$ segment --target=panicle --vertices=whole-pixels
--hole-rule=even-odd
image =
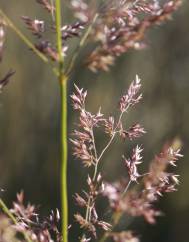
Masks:
[[[181,157],[180,148],[174,144],[170,146],[166,145],[161,153],[154,158],[149,167],[149,171],[143,174],[139,174],[138,169],[138,165],[142,163],[142,153],[143,149],[138,144],[132,151],[130,158],[122,157],[128,173],[127,179],[122,180],[112,184],[103,181],[102,176],[98,170],[98,164],[106,150],[109,148],[115,136],[119,135],[124,138],[132,139],[139,137],[146,132],[143,127],[137,123],[126,129],[123,128],[123,122],[122,118],[123,114],[127,112],[129,108],[136,104],[141,100],[142,96],[139,92],[141,87],[140,79],[137,75],[136,78],[131,84],[126,94],[121,99],[119,103],[119,111],[120,115],[116,119],[113,115],[106,119],[101,112],[101,108],[96,114],[92,114],[85,109],[86,96],[87,94],[84,90],[75,86],[75,93],[71,96],[73,103],[74,109],[79,111],[79,119],[78,130],[74,130],[73,134],[75,138],[71,140],[74,145],[74,155],[82,161],[85,166],[92,167],[94,171],[93,176],[88,175],[87,182],[88,189],[84,193],[84,198],[78,194],[75,195],[76,202],[81,208],[86,210],[85,216],[76,213],[75,217],[80,226],[96,239],[98,228],[108,231],[108,237],[110,237],[115,241],[139,241],[137,237],[125,232],[117,233],[111,232],[112,228],[110,224],[100,219],[97,211],[96,200],[100,194],[108,198],[110,206],[115,216],[125,213],[135,217],[142,216],[148,223],[152,224],[156,223],[156,217],[161,215],[161,211],[156,208],[155,204],[164,194],[176,191],[176,187],[179,183],[178,175],[168,172],[169,165],[176,166],[177,160]],[[105,133],[109,134],[109,141],[100,153],[96,148],[94,128],[103,127]],[[130,186],[133,182],[138,183],[141,178],[141,189],[136,189],[130,190]],[[87,238],[84,235],[83,239]]]
[[[148,223],[154,224],[156,221],[156,217],[161,215],[161,212],[155,208],[155,204],[164,194],[176,191],[176,187],[179,183],[178,175],[176,175],[167,171],[169,164],[173,165],[169,162],[182,156],[180,153],[180,149],[174,149],[173,147],[169,147],[165,146],[162,152],[157,156],[155,158],[150,165],[149,172],[143,175],[139,175],[137,169],[136,165],[141,163],[141,156],[140,154],[142,150],[140,147],[136,147],[133,151],[133,156],[129,159],[124,158],[124,161],[128,169],[129,176],[129,180],[136,182],[138,177],[144,177],[141,184],[143,187],[141,191],[137,190],[129,191],[125,194],[123,192],[127,186],[128,182],[116,183],[112,184],[106,183],[102,194],[108,198],[111,208],[116,212],[125,212],[133,216],[143,216]]]
[[[141,87],[140,79],[137,74],[136,77],[134,81],[131,84],[128,90],[126,95],[123,95],[119,102],[120,110],[121,112],[125,112],[127,111],[129,107],[133,106],[139,102],[142,98],[142,94],[138,94],[139,91]]]
[[[179,183],[178,180],[178,176],[176,175],[165,172],[169,165],[176,166],[176,164],[175,164],[179,157],[180,159],[182,156],[180,153],[180,149],[175,149],[171,146],[165,145],[163,149],[159,155],[156,155],[154,159],[151,163],[149,169],[149,175],[144,178],[144,183],[146,188],[149,188],[157,185],[160,181],[160,178],[166,185],[165,180],[166,176],[169,182],[170,181],[174,181],[174,185],[176,185]]]
[[[80,21],[78,21],[73,24],[68,25],[64,25],[61,29],[62,35],[62,39],[65,40],[66,40],[73,37],[79,37],[81,34],[81,32],[84,28],[85,24]]]
[[[91,16],[90,17],[91,12],[91,8],[90,10],[88,3],[86,1],[82,0],[72,0],[71,3],[71,4],[75,17],[79,19],[81,22],[86,23],[90,20]]]
[[[169,159],[169,164],[173,165],[171,166],[176,166],[176,164],[175,164],[178,160],[180,158],[184,156],[180,153],[180,149],[178,149],[174,150],[171,146],[168,150],[168,155],[170,156]]]
[[[36,0],[37,2],[38,3],[42,5],[44,9],[45,9],[50,13],[54,12],[55,10],[55,8],[53,4],[52,4],[47,0]]]
[[[14,216],[16,218],[17,222],[16,224],[12,225],[16,232],[23,232],[29,236],[33,241],[42,242],[50,241],[54,241],[53,238],[54,238],[56,242],[60,242],[62,241],[61,234],[58,228],[60,220],[60,214],[57,208],[56,211],[51,211],[50,215],[44,219],[42,220],[40,219],[35,206],[30,204],[29,203],[26,207],[24,204],[24,194],[25,193],[21,192],[17,195],[17,201],[13,203],[13,207],[10,211]]]
[[[146,133],[146,132],[143,127],[142,128],[140,124],[135,124],[133,125],[126,130],[125,131],[121,125],[120,132],[121,137],[125,139],[125,138],[129,138],[130,140],[134,140],[133,139],[141,137],[142,135]]]
[[[58,55],[57,51],[48,40],[41,40],[39,43],[35,44],[35,47],[42,53],[49,57],[50,57],[50,59],[54,61],[58,61]]]
[[[133,149],[133,152],[131,158],[128,159],[123,156],[124,162],[128,170],[129,177],[130,181],[132,181],[137,182],[137,178],[141,177],[140,176],[138,172],[137,165],[142,163],[142,158],[141,153],[143,150],[142,148],[137,145],[136,148]]]
[[[83,199],[80,195],[76,193],[75,196],[75,200],[78,206],[82,207],[86,207],[87,203],[85,200],[86,199]]]
[[[133,232],[129,231],[124,231],[122,232],[112,232],[110,237],[116,242],[126,242],[124,241],[131,242],[138,242],[140,241],[139,238],[134,235]]]
[[[112,227],[112,225],[111,224],[104,221],[97,221],[97,225],[105,231],[110,231]]]
[[[50,33],[48,32],[55,34],[56,30],[55,23],[55,10],[54,1],[46,0],[37,0],[37,2],[43,6],[49,13],[51,13],[52,18],[51,22],[53,22],[49,25],[48,25],[43,21],[38,19],[34,19],[34,20],[27,16],[23,16],[21,17],[27,26],[27,27],[32,33],[34,35],[38,37],[38,40],[34,45],[38,51],[39,51],[52,61],[57,62],[59,61],[59,57],[56,44],[53,40],[52,43],[47,39],[44,38],[44,33]],[[62,36],[62,48],[62,53],[61,53],[63,57],[66,57],[69,46],[65,41],[73,37],[80,37],[81,33],[85,26],[85,22],[78,21],[73,24],[68,24],[64,26],[60,29]]]
[[[114,116],[113,118],[112,116],[107,119],[105,119],[104,125],[105,129],[105,133],[109,134],[111,136],[114,134],[115,122]]]
[[[169,19],[174,11],[180,6],[182,0],[168,0],[164,3],[161,4],[157,1],[149,0],[151,1],[140,0],[142,1],[127,1],[110,1],[101,8],[100,16],[94,28],[92,35],[93,39],[99,44],[97,46],[88,58],[87,63],[88,67],[93,71],[96,72],[100,70],[108,71],[110,66],[114,64],[116,58],[121,55],[125,53],[130,49],[141,49],[145,47],[144,39],[146,31],[150,28],[165,21]]]
[[[172,173],[167,172],[168,165],[170,164],[170,159],[169,155],[174,153],[180,156],[180,152],[172,152],[172,148],[168,147],[169,148],[164,148],[160,155],[155,158],[150,165],[149,172],[144,176],[143,183],[144,188],[143,188],[142,192],[136,192],[128,194],[125,198],[127,202],[128,206],[128,211],[131,215],[136,216],[142,216],[150,223],[155,223],[156,221],[155,217],[161,215],[161,212],[154,208],[154,204],[163,194],[176,191],[176,187],[179,183],[178,176]]]
[[[75,214],[75,218],[76,220],[80,225],[80,227],[88,231],[89,232],[96,238],[97,234],[96,236],[96,229],[94,225],[90,222],[87,222],[85,218],[81,217],[83,216],[79,214]]]
[[[74,139],[70,139],[70,140],[74,146],[73,151],[74,151],[73,154],[76,158],[80,159],[84,165],[84,166],[89,167],[94,163],[94,156],[93,156],[88,148],[88,147],[82,140],[78,139],[72,140]]]
[[[79,125],[78,123],[79,130],[75,130],[73,134],[74,138],[75,139],[71,139],[71,141],[74,145],[74,153],[73,153],[75,157],[80,159],[83,163],[85,166],[89,167],[97,162],[96,151],[96,149],[94,141],[94,128],[96,128],[100,126],[100,124],[104,122],[103,114],[101,112],[101,108],[96,114],[92,114],[85,109],[85,102],[87,94],[87,91],[83,91],[83,89],[79,89],[75,84],[75,92],[71,97],[73,104],[74,109],[79,111],[80,116],[79,117]]]
[[[73,106],[75,110],[80,110],[80,112],[83,108],[84,110],[86,97],[87,95],[87,91],[83,91],[83,89],[79,89],[75,83],[74,87],[75,85],[75,92],[72,96],[71,94],[71,98],[73,102]]]
[[[43,37],[42,36],[41,34],[45,31],[45,25],[44,21],[40,20],[37,19],[33,20],[27,16],[23,16],[21,17],[22,19],[28,27],[28,28],[33,34],[39,38]]]

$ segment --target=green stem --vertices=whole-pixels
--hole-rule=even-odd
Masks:
[[[61,29],[62,22],[61,11],[61,2],[60,0],[56,0],[56,25],[57,41],[57,46],[59,58],[59,70],[62,74],[63,72],[63,60],[64,62],[63,58],[62,51],[62,46]]]
[[[4,200],[0,199],[0,206],[2,210],[12,221],[16,226],[18,223],[18,222],[14,216],[10,211],[6,205],[3,201]],[[27,242],[32,242],[32,241],[26,233],[27,232],[21,231],[21,233],[22,233],[24,237]]]
[[[62,217],[62,237],[63,242],[67,242],[68,240],[68,207],[67,188],[67,156],[68,150],[67,137],[67,78],[63,77],[61,84],[60,82],[61,102],[61,197]]]
[[[68,141],[67,134],[67,77],[64,73],[64,61],[62,51],[61,25],[61,19],[62,21],[61,12],[61,0],[56,0],[56,22],[57,42],[57,46],[59,57],[59,78],[60,88],[61,110],[61,148],[60,146],[61,152],[61,198],[62,230],[62,241],[64,242],[68,242],[68,210],[67,179],[67,158],[68,148],[67,139]]]

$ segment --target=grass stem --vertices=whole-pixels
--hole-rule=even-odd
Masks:
[[[61,108],[61,201],[62,221],[62,236],[63,242],[67,242],[68,240],[68,212],[67,183],[67,164],[68,154],[67,156],[68,151],[67,136],[67,79],[64,75],[63,78],[60,84]]]
[[[67,78],[65,74],[64,73],[64,60],[62,50],[62,43],[61,28],[62,24],[61,7],[61,0],[56,0],[56,14],[55,12],[56,18],[56,22],[57,42],[57,46],[59,58],[59,68],[58,66],[59,74],[60,91],[61,107],[61,118],[60,116],[61,122],[61,148],[60,146],[61,152],[61,203],[62,233],[62,241],[64,242],[68,242],[68,205],[67,184],[67,155],[68,151],[67,136]]]

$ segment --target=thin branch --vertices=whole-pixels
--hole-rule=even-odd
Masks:
[[[91,133],[91,134],[93,146],[94,147],[95,163],[95,168],[93,176],[93,181],[95,182],[96,177],[97,173],[98,163],[98,158],[96,146],[95,141],[93,129]],[[91,220],[91,197],[89,196],[87,203],[85,218],[86,223]],[[82,239],[84,238],[84,234],[83,233]]]
[[[111,138],[106,145],[102,151],[98,159],[98,163],[99,162],[104,154],[111,144],[114,138],[116,133],[114,131],[113,134]]]
[[[95,159],[95,168],[93,176],[93,181],[95,181],[97,173],[98,165],[98,158],[96,146],[95,141],[94,134],[93,129],[91,133],[93,146],[94,147]]]
[[[98,158],[98,162],[99,162],[104,154],[111,144],[117,132],[117,128],[118,128],[121,122],[123,114],[125,113],[123,112],[121,112],[121,113],[118,120],[116,127],[114,129],[112,137],[110,139],[102,151]]]
[[[121,197],[124,197],[128,190],[132,182],[130,179],[129,181],[123,192]]]

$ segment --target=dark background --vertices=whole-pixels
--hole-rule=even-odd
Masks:
[[[189,129],[188,121],[189,117],[188,105],[189,101],[189,4],[186,0],[182,6],[174,15],[173,19],[162,26],[154,27],[146,36],[148,47],[141,51],[130,51],[118,59],[115,66],[107,73],[94,74],[85,68],[81,63],[86,53],[82,52],[69,84],[69,95],[72,91],[74,82],[88,90],[88,110],[97,111],[98,106],[102,106],[102,112],[108,115],[116,110],[117,102],[137,73],[142,78],[142,90],[144,97],[142,103],[128,115],[126,122],[140,121],[148,132],[138,140],[138,144],[143,144],[145,150],[144,155],[145,163],[142,168],[147,167],[148,162],[153,158],[154,154],[159,152],[164,143],[176,137],[180,138],[183,144],[183,151],[184,157],[179,163],[176,171],[180,176],[181,183],[178,192],[169,195],[161,200],[159,206],[166,215],[158,219],[157,226],[149,226],[141,219],[128,227],[133,228],[141,235],[141,240],[147,242],[166,241],[177,242],[188,242],[189,191],[188,193],[189,179],[188,175],[189,169],[188,157]],[[25,191],[26,200],[32,203],[41,205],[41,212],[46,215],[50,209],[60,206],[59,182],[59,87],[50,69],[43,64],[20,40],[12,31],[8,30],[7,35],[3,61],[0,65],[0,74],[1,78],[10,68],[17,70],[13,80],[0,95],[0,187],[6,190],[2,195],[9,206],[17,193],[22,189]],[[11,1],[1,0],[0,5],[17,26],[29,36],[29,32],[25,28],[19,16],[26,15],[36,18],[47,18],[45,11],[34,1]],[[104,172],[106,179],[111,180],[124,176],[120,162],[121,153],[128,153],[134,143],[126,143],[126,149],[122,143],[109,151],[104,160]],[[75,205],[73,199],[73,194],[85,187],[86,171],[79,162],[73,159],[70,150],[69,165],[69,194],[70,214],[75,211]],[[76,116],[73,111],[69,99],[69,133],[72,132]],[[99,136],[99,143],[103,142],[103,138]],[[73,220],[72,214],[69,219]]]

